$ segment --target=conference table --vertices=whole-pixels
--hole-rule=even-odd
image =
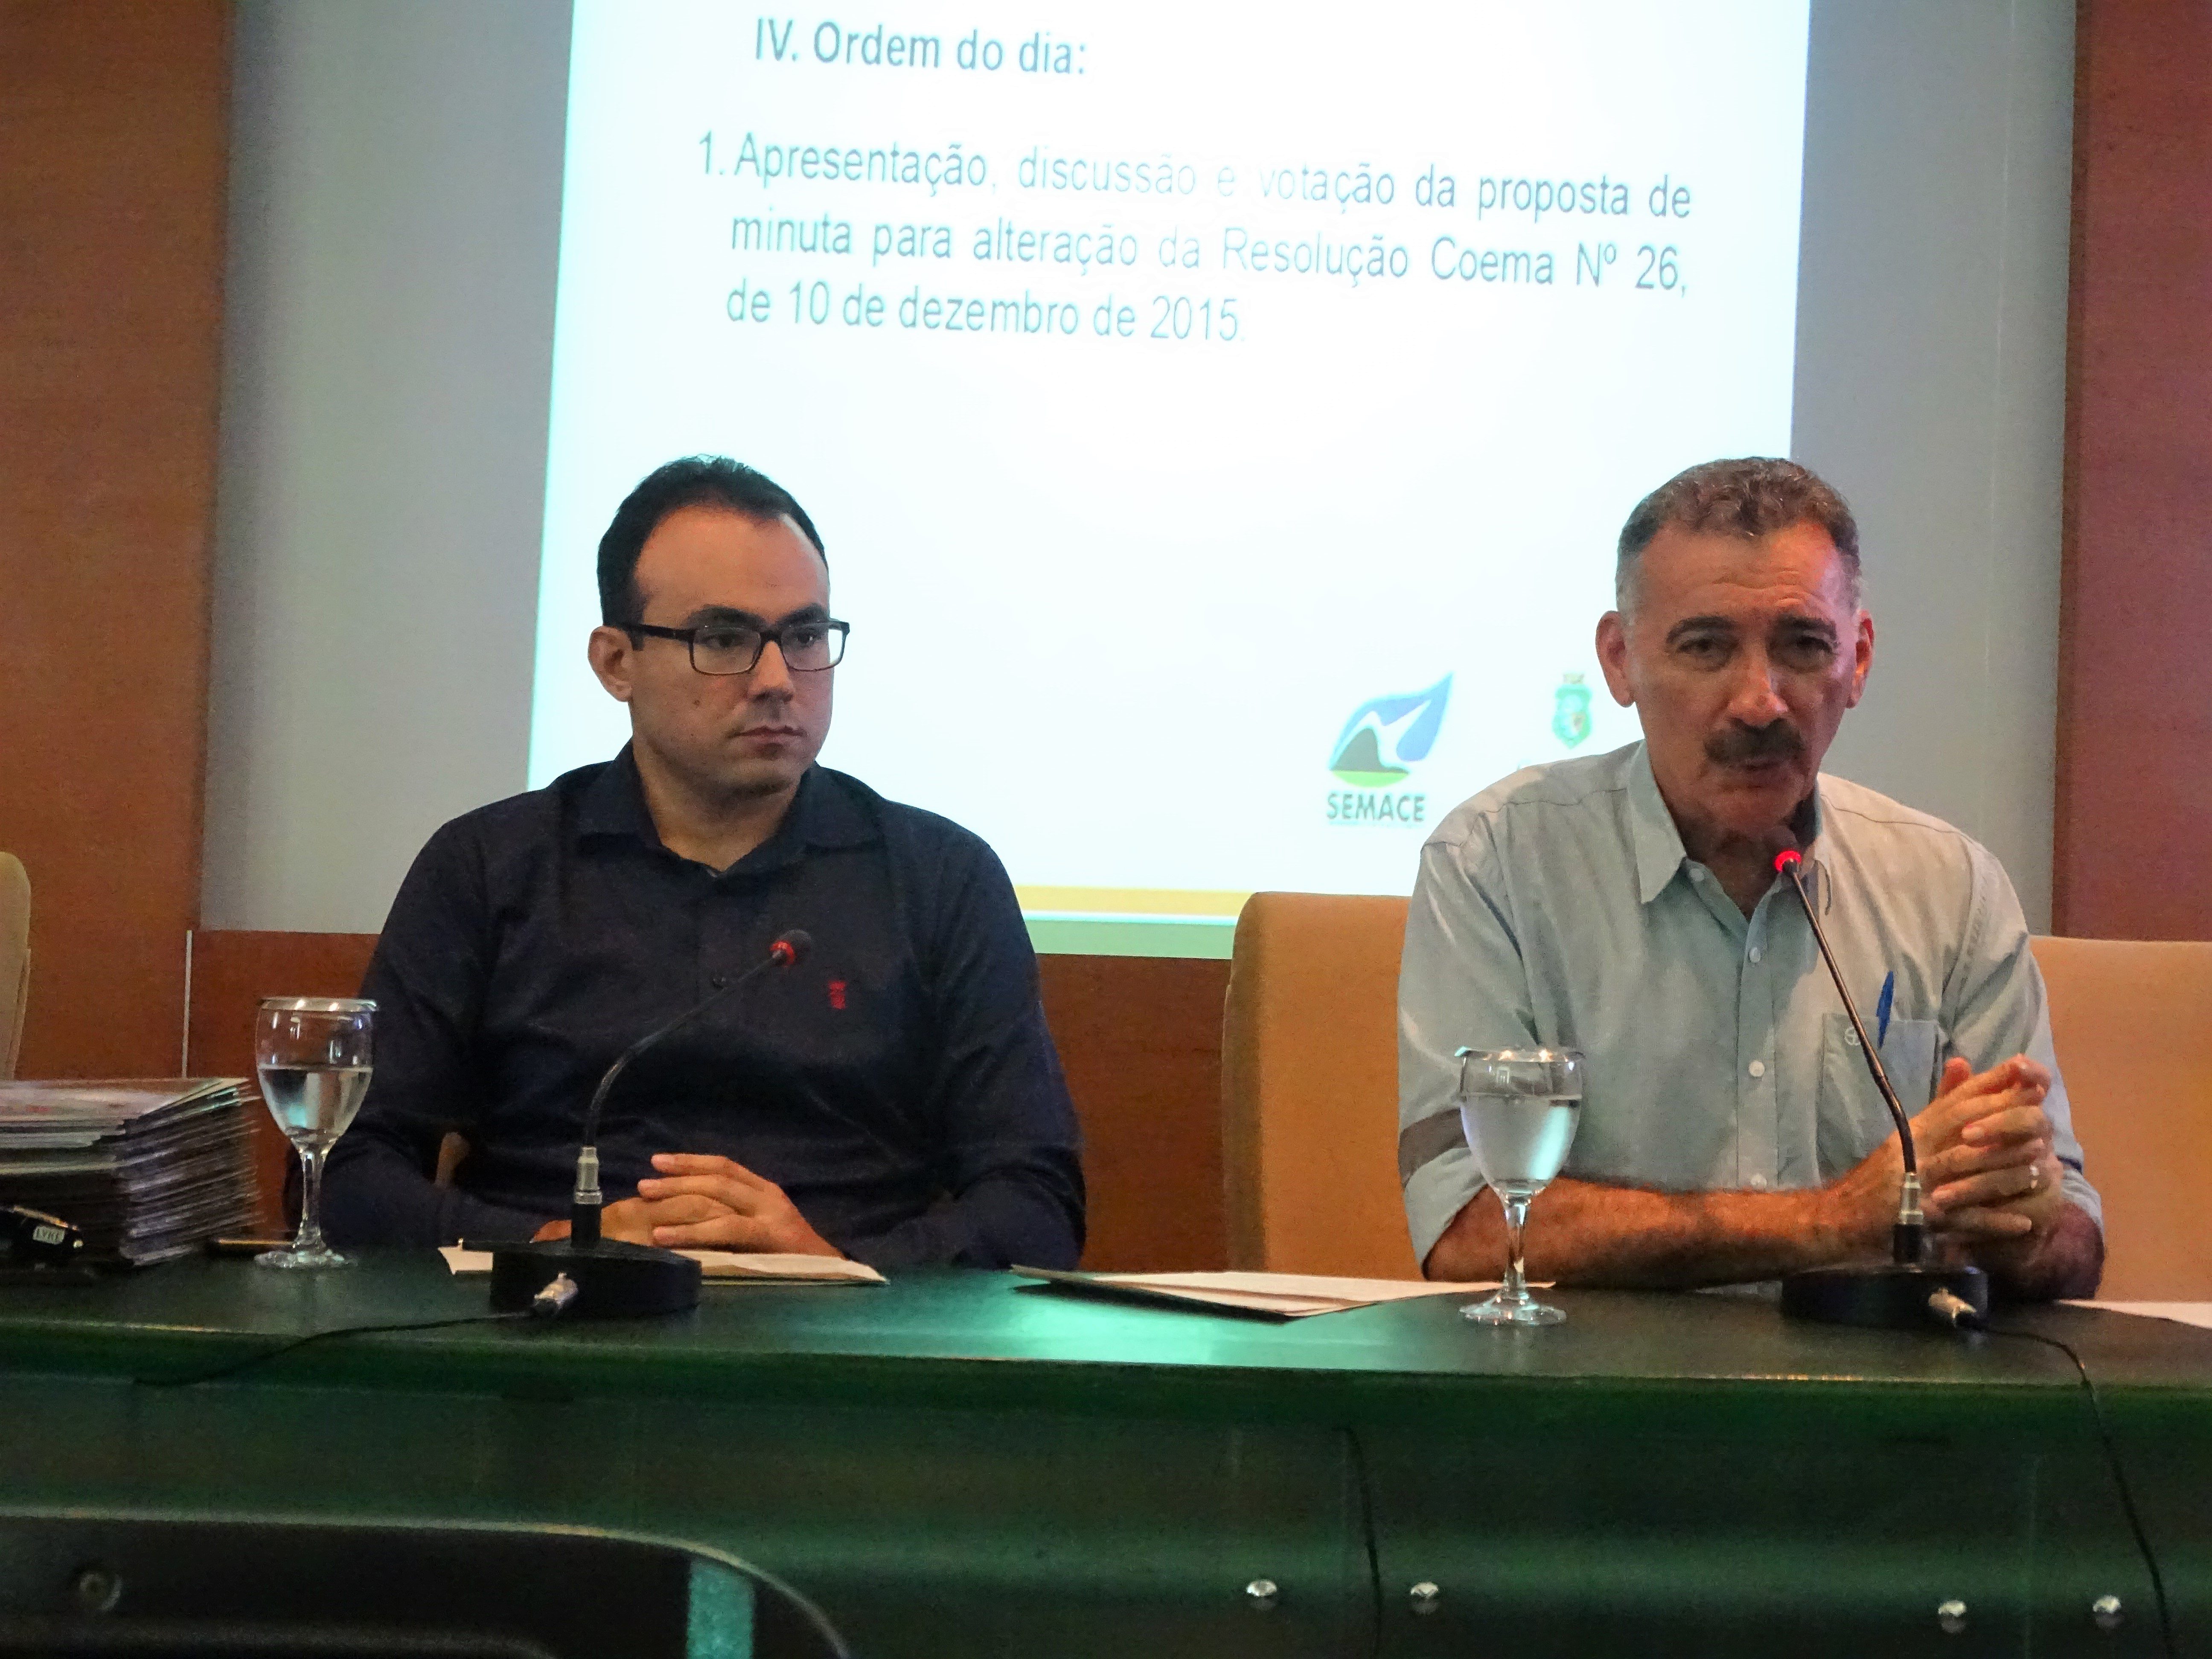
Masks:
[[[1470,1326],[1447,1295],[1279,1322],[1073,1299],[1006,1274],[951,1270],[895,1273],[886,1285],[708,1285],[696,1310],[647,1322],[480,1322],[283,1345],[317,1330],[482,1315],[488,1291],[425,1251],[309,1275],[201,1258],[84,1285],[0,1287],[0,1510],[586,1526],[710,1546],[768,1569],[815,1600],[862,1655],[2144,1654],[2163,1652],[2157,1602],[2081,1380],[2064,1353],[2018,1336],[1879,1332],[1795,1324],[1756,1297],[1557,1291],[1566,1324],[1514,1331]],[[2179,1652],[2212,1653],[2212,1332],[2097,1310],[2008,1311],[2004,1322],[2071,1344],[2088,1371],[2164,1583]]]

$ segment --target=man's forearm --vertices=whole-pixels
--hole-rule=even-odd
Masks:
[[[942,1204],[878,1236],[836,1241],[848,1255],[877,1267],[952,1265],[1000,1268],[1015,1264],[1066,1268],[1077,1267],[1082,1249],[1082,1202],[1057,1182],[1006,1174],[984,1178],[950,1203]]]
[[[1769,1278],[1843,1259],[1865,1246],[1839,1228],[1822,1191],[1668,1193],[1560,1178],[1532,1204],[1524,1240],[1529,1277],[1567,1285],[1621,1288],[1674,1288]],[[1431,1279],[1496,1279],[1503,1270],[1506,1243],[1501,1205],[1487,1191],[1479,1193],[1450,1223],[1429,1255],[1424,1270]]]
[[[439,1245],[462,1236],[501,1240],[527,1240],[540,1218],[474,1200],[466,1194],[439,1187],[400,1150],[356,1130],[341,1139],[331,1153],[324,1190],[323,1224],[333,1243],[341,1248]]]

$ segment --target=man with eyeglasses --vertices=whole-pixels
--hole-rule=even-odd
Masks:
[[[848,625],[830,615],[827,562],[813,524],[793,497],[756,471],[721,457],[693,457],[659,468],[624,500],[599,548],[602,623],[589,637],[592,670],[630,714],[633,739],[617,757],[449,823],[425,847],[398,893],[362,989],[379,1004],[375,1075],[362,1111],[328,1161],[324,1224],[342,1246],[562,1237],[583,1110],[599,1076],[627,1046],[762,962],[782,932],[804,927],[814,946],[794,969],[766,975],[639,1058],[608,1099],[599,1139],[607,1236],[668,1246],[849,1255],[880,1267],[928,1263],[1073,1265],[1082,1248],[1084,1196],[1073,1109],[1040,1006],[1036,960],[1004,868],[980,839],[938,816],[884,800],[857,780],[817,765]],[[469,1146],[449,1185],[433,1178],[448,1132]]]

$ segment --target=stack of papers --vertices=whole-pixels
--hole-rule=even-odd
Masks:
[[[1496,1281],[1460,1282],[1411,1281],[1248,1272],[1204,1272],[1153,1273],[1079,1273],[1017,1267],[1012,1271],[1072,1293],[1110,1299],[1212,1309],[1274,1319],[1293,1319],[1374,1305],[1382,1302],[1437,1295],[1483,1294],[1497,1288]]]
[[[850,1259],[801,1254],[742,1253],[705,1249],[687,1249],[676,1252],[700,1263],[706,1280],[771,1284],[883,1284],[884,1278],[876,1269]],[[489,1273],[492,1266],[492,1251],[449,1244],[440,1249],[452,1274]]]
[[[143,1265],[188,1253],[211,1237],[250,1230],[256,1211],[248,1110],[258,1099],[246,1079],[140,1079],[0,1083],[0,1200],[51,1212],[82,1230],[87,1259]]]

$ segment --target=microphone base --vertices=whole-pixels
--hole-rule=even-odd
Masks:
[[[494,1249],[489,1304],[495,1312],[524,1311],[557,1275],[564,1273],[577,1285],[577,1295],[561,1313],[562,1319],[636,1317],[680,1312],[696,1306],[701,1295],[702,1271],[699,1263],[670,1250],[606,1239],[585,1247],[565,1239],[543,1243],[502,1245]]]
[[[1978,1316],[1985,1316],[1990,1304],[1988,1279],[1981,1269],[1972,1267],[1935,1267],[1891,1263],[1825,1267],[1791,1274],[1782,1279],[1781,1306],[1787,1316],[1815,1322],[1891,1329],[1952,1328],[1951,1322],[1930,1308],[1929,1297],[1945,1291],[1970,1305]]]

